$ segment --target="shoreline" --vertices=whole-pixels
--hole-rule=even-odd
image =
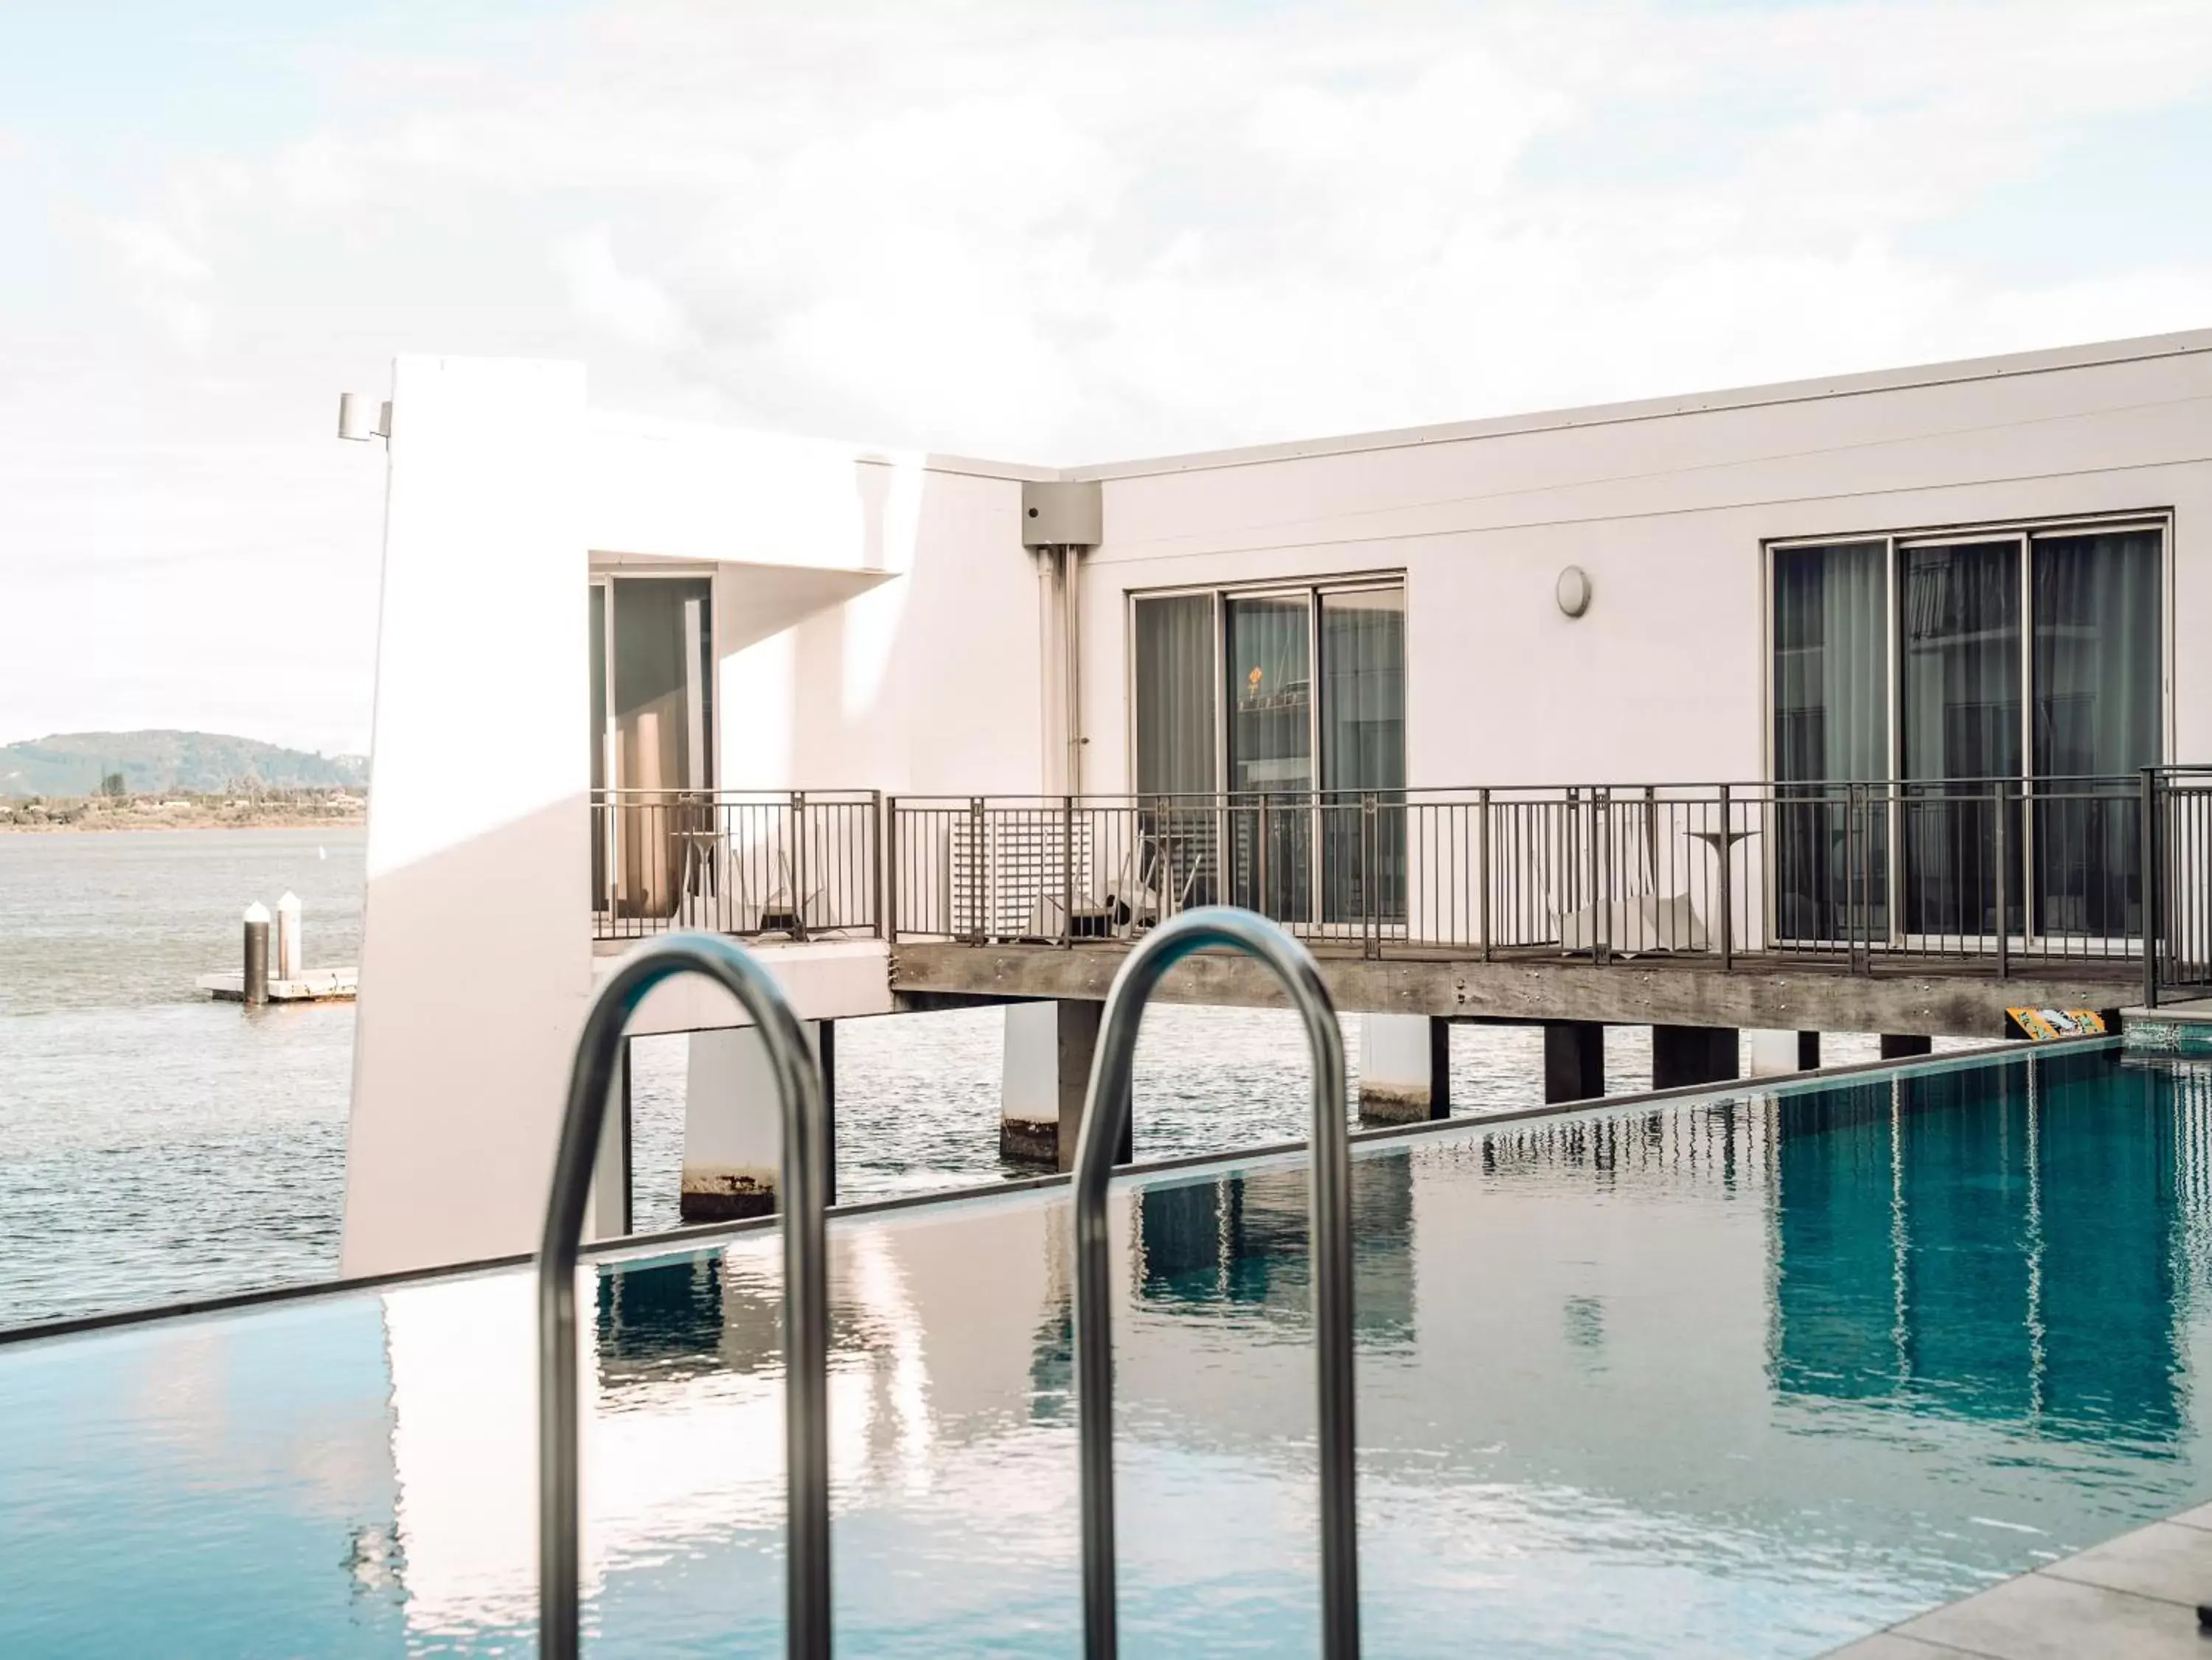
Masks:
[[[138,832],[164,833],[199,830],[246,831],[317,828],[364,828],[366,814],[339,815],[192,815],[177,814],[127,818],[102,816],[97,819],[38,822],[13,822],[0,821],[0,834],[40,835],[94,834]]]

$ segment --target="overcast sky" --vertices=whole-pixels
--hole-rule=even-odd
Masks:
[[[398,351],[581,357],[599,404],[1054,463],[1417,423],[2212,324],[2212,3],[1853,3],[1170,5],[613,3],[0,3],[0,741],[90,727],[198,726],[348,752],[368,748],[383,452],[331,436],[338,391],[381,391]]]

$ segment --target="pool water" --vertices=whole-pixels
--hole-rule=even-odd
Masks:
[[[1836,1084],[1443,1130],[1362,1144],[1355,1172],[1364,1627],[1375,1655],[1804,1656],[2212,1494],[2212,1447],[2195,1399],[2212,1347],[2212,1069],[2133,1063],[2111,1047],[1901,1069]],[[534,1433],[529,1276],[504,1271],[0,1346],[0,1654],[85,1655],[525,1655],[534,1622]],[[1064,1188],[848,1216],[836,1225],[832,1426],[838,1645],[867,1655],[1067,1654],[1078,1633],[1077,1508]],[[1122,1255],[1116,1324],[1123,1640],[1132,1654],[1307,1651],[1315,1633],[1313,1434],[1303,1173],[1296,1159],[1256,1157],[1130,1178],[1113,1202]],[[754,1231],[684,1254],[601,1266],[586,1390],[587,1651],[613,1656],[781,1652],[781,1427],[776,1241]]]

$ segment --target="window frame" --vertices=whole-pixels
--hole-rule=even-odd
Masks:
[[[1238,582],[1208,582],[1126,589],[1123,597],[1125,766],[1122,770],[1126,792],[1133,797],[1139,768],[1139,702],[1143,694],[1137,666],[1135,606],[1148,600],[1204,597],[1211,601],[1210,628],[1214,694],[1213,796],[1226,796],[1229,773],[1228,602],[1234,599],[1298,599],[1307,606],[1308,657],[1312,687],[1307,724],[1316,795],[1322,792],[1322,756],[1321,601],[1324,595],[1394,591],[1405,597],[1408,620],[1405,674],[1409,689],[1413,681],[1410,585],[1406,572],[1399,569],[1291,579],[1258,579]],[[1412,754],[1413,700],[1406,699],[1407,752]]]
[[[1898,529],[1839,530],[1830,533],[1761,538],[1759,565],[1762,626],[1759,712],[1762,788],[1778,790],[1777,735],[1778,554],[1799,549],[1880,542],[1885,549],[1884,683],[1887,702],[1887,777],[1869,781],[1887,790],[1887,910],[1891,944],[1918,939],[1905,931],[1899,803],[1905,718],[1899,570],[1903,553],[1911,548],[2014,540],[2019,547],[2021,836],[2019,855],[2023,873],[2033,869],[2033,819],[2026,797],[2035,782],[2034,549],[2039,537],[2087,534],[2154,533],[2160,537],[2158,765],[2172,764],[2175,751],[2175,621],[2176,512],[2171,506],[2087,513],[1996,518]],[[2045,938],[2030,878],[2023,885],[2021,928],[2009,937],[2030,946]],[[1769,916],[1775,915],[1779,866],[1771,857],[1763,868]],[[1996,936],[1961,936],[1959,945],[1989,948]]]

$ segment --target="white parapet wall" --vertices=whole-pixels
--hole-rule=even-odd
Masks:
[[[581,663],[587,626],[587,555],[578,483],[585,426],[585,377],[580,365],[406,357],[396,362],[374,718],[374,783],[368,822],[367,883],[341,1269],[348,1275],[381,1273],[530,1250],[539,1231],[572,1042],[590,989],[587,687]]]

